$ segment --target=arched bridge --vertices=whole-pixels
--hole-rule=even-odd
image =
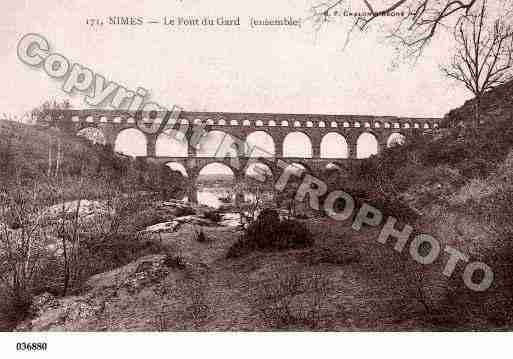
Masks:
[[[245,113],[203,112],[180,112],[177,119],[172,119],[161,128],[162,132],[155,131],[162,123],[163,113],[146,113],[109,110],[92,110],[49,110],[42,121],[51,124],[66,132],[76,134],[88,128],[94,128],[101,131],[104,143],[117,150],[121,137],[138,138],[139,150],[133,155],[147,157],[162,164],[179,163],[186,169],[190,181],[194,183],[201,169],[208,164],[216,162],[224,163],[232,169],[236,177],[243,176],[245,166],[251,157],[266,157],[274,159],[269,167],[273,173],[277,173],[281,167],[275,162],[280,159],[289,163],[299,163],[314,173],[334,162],[352,162],[379,152],[390,143],[391,138],[399,134],[406,137],[438,128],[441,118],[414,118],[383,116]],[[207,135],[214,133],[223,133],[226,141],[238,144],[235,154],[227,155],[225,150],[219,157],[219,151],[202,151],[200,147],[190,146],[192,130],[196,126],[204,126]],[[169,141],[175,141],[166,132],[185,128],[184,146],[169,146]],[[260,146],[256,133],[268,144],[262,153],[248,153],[245,143]]]

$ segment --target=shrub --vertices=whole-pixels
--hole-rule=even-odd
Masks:
[[[206,211],[203,215],[206,219],[210,220],[216,223],[220,222],[222,219],[222,215],[216,210],[208,210],[210,211]]]
[[[235,258],[249,253],[254,250],[273,250],[296,249],[309,247],[313,245],[314,239],[304,223],[296,220],[280,220],[279,216],[277,211],[270,209],[264,209],[259,215],[257,219],[248,226],[245,233],[229,250],[227,254],[227,258]]]

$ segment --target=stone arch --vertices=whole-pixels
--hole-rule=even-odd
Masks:
[[[179,172],[183,177],[188,178],[189,176],[187,172],[187,170],[183,164],[179,162],[169,162],[165,164],[167,166],[173,170]]]
[[[375,122],[374,124],[374,128],[381,128],[381,123],[379,122]]]
[[[387,142],[387,147],[390,148],[399,145],[403,145],[405,141],[406,137],[405,135],[399,132],[394,132],[388,137]]]
[[[414,123],[414,127],[415,129],[419,129],[420,128],[420,124],[418,123]]]
[[[274,120],[270,120],[269,122],[268,120],[268,126],[273,127],[274,127],[276,126],[276,122]]]
[[[147,139],[143,132],[138,129],[134,128],[128,128],[120,131],[116,137],[114,148],[115,152],[124,153],[122,154],[133,156],[147,156]]]
[[[428,123],[424,123],[423,128],[425,129],[429,129],[430,127]]]
[[[298,120],[294,121],[293,126],[294,127],[301,127],[301,125],[300,121],[296,121]]]
[[[172,129],[163,132],[158,136],[156,141],[155,148],[156,156],[171,157],[188,157],[188,142],[186,137],[183,132]]]
[[[259,157],[274,157],[276,152],[275,142],[273,138],[270,134],[265,131],[260,130],[250,133],[246,138],[246,147],[245,152],[247,156],[252,158]]]
[[[298,131],[294,131],[296,132],[291,132],[285,136],[283,143],[283,157],[291,157],[312,158],[313,153],[312,142],[309,136],[305,133]]]
[[[214,121],[211,119],[207,119],[206,124],[209,125],[214,125]]]
[[[245,126],[251,126],[251,122],[250,121],[246,119],[247,120],[244,120],[242,125]]]
[[[361,133],[357,140],[356,150],[356,154],[358,159],[362,159],[367,158],[378,153],[379,146],[377,138],[372,132],[365,132]]]
[[[371,124],[369,122],[365,122],[364,125],[365,128],[371,128]]]
[[[237,126],[239,124],[237,120],[231,120],[230,123],[231,126]]]
[[[338,123],[336,121],[332,121],[331,123],[331,127],[333,128],[337,128],[338,127]]]
[[[318,124],[319,129],[320,128],[324,128],[326,127],[326,123],[324,121],[320,121]]]
[[[391,124],[389,122],[385,122],[384,124],[384,128],[388,129],[391,128]]]
[[[350,123],[346,121],[343,122],[343,127],[345,128],[349,128],[350,127]]]
[[[284,127],[288,127],[289,125],[288,121],[284,120],[281,121],[281,126]]]
[[[255,122],[255,126],[256,126],[260,127],[264,125],[262,120],[258,120]]]
[[[412,128],[411,127],[410,123],[407,122],[403,124],[403,128],[406,129]]]
[[[349,150],[347,142],[344,136],[338,133],[334,132],[330,132],[323,137],[321,141],[320,148],[320,154],[321,158],[349,158]]]
[[[354,122],[353,126],[356,128],[360,128],[361,126],[360,122],[356,121],[357,122]]]
[[[206,133],[200,140],[196,150],[196,157],[219,157],[223,158],[228,157],[237,157],[238,153],[238,149],[234,138],[226,132],[217,130],[213,130]]]
[[[217,124],[221,126],[225,126],[226,125],[226,121],[223,119],[219,119]]]
[[[306,127],[311,128],[313,127],[313,122],[311,121],[307,121],[306,123]]]
[[[393,128],[395,129],[399,129],[400,128],[400,124],[398,122],[394,122],[393,124]]]
[[[99,144],[104,145],[107,143],[105,135],[102,130],[96,127],[85,127],[78,131],[76,135],[80,137],[82,137],[86,139],[94,144]]]
[[[197,173],[197,176],[191,180],[197,189],[196,195],[198,203],[218,208],[224,204],[220,197],[227,198],[231,201],[233,201],[234,195],[230,189],[234,187],[237,175],[235,170],[226,164],[219,162],[211,162],[201,167]],[[211,190],[205,189],[205,187],[216,187],[215,192]],[[219,183],[226,183],[226,186],[218,187]]]
[[[202,123],[202,120],[198,118],[196,119],[195,119],[193,123],[197,125]]]

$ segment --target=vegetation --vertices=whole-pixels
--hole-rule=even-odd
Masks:
[[[254,250],[277,250],[306,248],[312,246],[314,241],[305,224],[296,220],[287,219],[281,220],[277,211],[270,209],[265,209],[258,215],[257,219],[248,226],[243,236],[233,246],[227,254],[228,258],[237,257],[248,253]]]
[[[104,146],[91,144],[83,139],[67,136],[54,130],[5,121],[0,121],[0,128],[0,249],[0,286],[2,290],[0,324],[6,330],[24,316],[33,296],[45,291],[60,295],[64,295],[75,292],[89,276],[126,264],[145,254],[162,252],[162,248],[158,242],[138,239],[136,233],[147,226],[158,222],[162,218],[149,205],[156,199],[167,199],[178,193],[182,177],[165,166],[159,166],[143,161],[135,161],[116,154]],[[49,149],[59,142],[58,166],[48,155]]]

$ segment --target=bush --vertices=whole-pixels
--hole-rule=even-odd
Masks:
[[[216,223],[219,223],[222,219],[222,215],[216,210],[208,210],[210,211],[206,211],[203,215],[206,219],[210,220]]]
[[[314,239],[304,223],[296,220],[280,220],[279,216],[277,211],[270,209],[264,209],[255,221],[250,224],[245,233],[229,250],[227,256],[229,258],[235,258],[249,253],[254,250],[278,250],[307,248],[313,245]]]

